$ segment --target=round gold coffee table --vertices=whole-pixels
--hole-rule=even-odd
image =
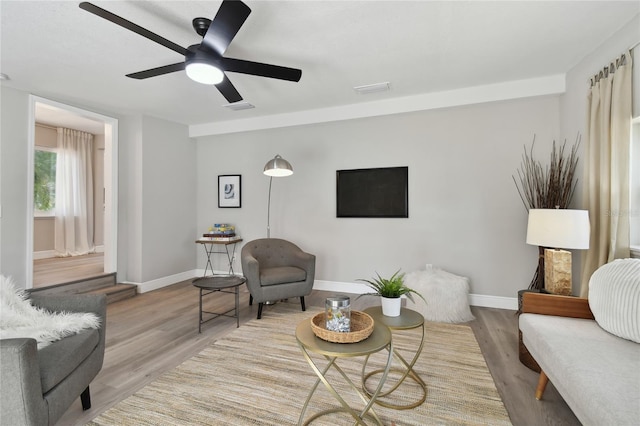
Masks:
[[[401,377],[398,380],[391,388],[383,393],[379,393],[375,403],[385,407],[400,410],[415,408],[426,401],[427,389],[426,383],[419,376],[413,368],[421,353],[424,343],[425,330],[424,323],[424,317],[418,312],[405,308],[401,308],[401,314],[397,317],[390,317],[383,315],[381,305],[363,310],[371,316],[376,324],[384,324],[392,331],[414,329],[420,327],[422,332],[421,340],[419,345],[411,362],[407,362],[402,356],[397,349],[391,349],[392,353],[404,367],[392,367],[390,371],[396,371],[402,373]],[[418,401],[410,404],[403,405],[395,404],[379,399],[389,395],[397,389],[398,389],[408,376],[417,383],[421,389],[422,396]],[[368,395],[372,395],[372,392],[366,387],[366,381],[374,375],[382,373],[383,369],[378,369],[365,374],[365,371],[369,356],[367,356],[363,367],[362,384],[363,391]]]
[[[305,402],[300,415],[298,425],[307,425],[322,416],[333,413],[344,412],[349,413],[353,418],[356,424],[365,425],[364,420],[366,416],[372,417],[379,426],[383,424],[373,409],[373,405],[384,384],[391,365],[393,349],[391,338],[391,332],[388,327],[381,323],[374,323],[373,333],[367,339],[354,343],[332,343],[316,337],[311,327],[311,319],[306,319],[297,326],[296,333],[296,339],[304,357],[318,377]],[[360,392],[358,388],[337,363],[337,359],[364,356],[368,356],[387,348],[388,354],[386,367],[380,371],[382,376],[376,390],[370,394],[370,398]],[[326,388],[340,403],[341,407],[324,410],[315,414],[305,421],[304,416],[310,401],[318,388],[320,381],[324,384]],[[332,367],[337,370],[365,405],[359,412],[352,408],[338,392],[334,386],[327,380],[327,373]],[[329,362],[322,368],[311,358],[310,353],[321,355]],[[364,365],[362,372],[364,375]]]

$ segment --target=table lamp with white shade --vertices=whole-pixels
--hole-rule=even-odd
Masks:
[[[553,294],[570,295],[572,290],[571,267],[571,252],[562,249],[589,249],[590,227],[588,211],[584,210],[557,209],[530,209],[529,212],[526,243],[529,244],[544,247],[544,267],[545,289]]]

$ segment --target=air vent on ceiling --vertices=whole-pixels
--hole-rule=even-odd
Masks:
[[[390,90],[390,82],[381,82],[383,83],[378,83],[354,87],[355,91],[361,94],[366,94],[385,91]]]
[[[236,102],[228,104],[222,105],[223,107],[236,111],[250,109],[255,108],[255,106],[245,101],[238,101],[240,102]]]

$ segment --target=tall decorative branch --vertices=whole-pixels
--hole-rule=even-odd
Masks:
[[[580,143],[580,136],[578,135],[569,155],[565,155],[566,141],[557,150],[555,139],[553,142],[549,165],[543,168],[542,164],[533,157],[535,142],[535,135],[529,152],[525,147],[520,169],[517,170],[518,181],[514,175],[512,177],[526,210],[537,209],[560,208],[564,209],[568,208],[576,189],[577,183],[575,172],[578,161],[577,153]],[[539,260],[537,269],[528,289],[540,290],[544,288],[544,264]],[[544,247],[539,247],[539,256],[543,257]]]

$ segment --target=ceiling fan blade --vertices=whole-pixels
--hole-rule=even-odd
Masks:
[[[297,82],[301,79],[302,70],[298,69],[280,66],[232,58],[221,58],[221,62],[225,71],[235,72],[253,75],[266,77]]]
[[[239,93],[229,79],[225,76],[222,82],[216,85],[216,87],[229,103],[238,102],[244,99],[242,97]]]
[[[125,75],[128,77],[136,79],[144,79],[148,78],[162,75],[178,71],[181,71],[185,69],[185,62],[182,62],[173,64],[159,67],[138,72]]]
[[[159,44],[168,48],[182,55],[186,55],[188,51],[184,48],[142,27],[108,11],[105,10],[88,2],[81,2],[79,5],[80,8],[112,22],[120,26],[136,33]]]
[[[251,9],[245,4],[238,0],[224,0],[221,5],[216,15],[212,21],[203,39],[203,44],[207,47],[220,55],[223,55],[230,43],[237,33],[251,12]]]

